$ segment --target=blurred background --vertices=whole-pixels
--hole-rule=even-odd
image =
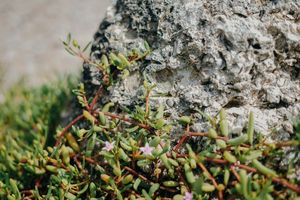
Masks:
[[[79,59],[68,54],[64,49],[61,43],[66,37],[69,32],[83,46],[93,39],[93,35],[96,31],[105,14],[106,9],[110,5],[112,0],[16,0],[0,0],[0,84],[2,92],[0,92],[0,101],[1,99],[1,93],[22,78],[25,78],[25,84],[30,86],[37,85],[53,80],[60,74],[80,73],[82,61]]]

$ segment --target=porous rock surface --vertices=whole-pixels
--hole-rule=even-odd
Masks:
[[[120,0],[108,9],[106,18],[101,24],[98,31],[95,35],[91,55],[93,59],[99,59],[102,54],[111,51],[125,52],[135,47],[142,45],[144,40],[148,41],[153,51],[143,62],[130,68],[130,75],[125,80],[121,81],[111,88],[106,99],[117,103],[122,106],[128,106],[142,103],[140,97],[143,93],[143,80],[145,79],[157,85],[150,100],[152,105],[164,104],[171,118],[176,118],[184,114],[194,114],[195,122],[193,128],[197,131],[206,131],[207,125],[198,113],[200,110],[214,117],[222,107],[226,109],[233,133],[240,132],[246,125],[249,112],[253,110],[255,117],[255,129],[266,134],[275,128],[280,130],[284,133],[292,133],[291,119],[300,117],[300,0]],[[85,64],[84,69],[84,80],[95,90],[101,78],[97,70]]]

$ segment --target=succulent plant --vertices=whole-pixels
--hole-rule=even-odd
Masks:
[[[299,170],[299,160],[290,163],[286,171],[273,164],[273,158],[283,158],[285,148],[298,155],[300,142],[299,131],[299,123],[295,123],[295,137],[287,141],[280,141],[269,144],[265,142],[265,138],[255,131],[254,126],[255,113],[250,112],[247,131],[236,137],[232,137],[226,118],[226,111],[222,109],[219,115],[219,120],[206,117],[211,123],[211,127],[205,132],[198,133],[190,131],[189,127],[192,122],[191,116],[181,116],[177,121],[172,121],[165,116],[163,106],[151,107],[149,103],[151,96],[151,91],[155,86],[145,80],[144,107],[138,106],[133,109],[120,110],[112,101],[105,105],[98,105],[101,94],[105,89],[117,81],[110,70],[112,66],[116,67],[120,74],[124,73],[133,62],[138,62],[150,53],[150,48],[146,41],[143,49],[135,49],[128,53],[113,52],[107,55],[103,55],[100,62],[94,62],[83,56],[83,52],[87,47],[82,50],[77,42],[70,37],[63,44],[68,52],[81,58],[86,62],[96,67],[103,73],[103,81],[94,97],[88,97],[82,82],[73,92],[82,108],[82,112],[63,128],[57,127],[56,135],[51,127],[53,112],[61,113],[66,97],[66,89],[55,90],[44,87],[34,92],[25,92],[17,108],[9,99],[0,107],[5,111],[0,116],[0,197],[4,199],[128,199],[173,199],[177,200],[206,199],[216,198],[221,199],[297,199],[300,192],[299,182],[292,174]],[[189,143],[190,138],[207,138],[208,147],[202,149]],[[174,127],[182,127],[182,137],[175,143],[170,133]],[[59,115],[55,114],[55,119],[59,120]],[[83,127],[77,123],[85,122]],[[9,98],[17,98],[13,95]]]

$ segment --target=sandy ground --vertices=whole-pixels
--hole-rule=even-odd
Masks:
[[[107,7],[111,4],[111,0],[0,0],[0,81],[2,78],[2,88],[7,88],[22,77],[26,77],[26,84],[31,85],[41,84],[54,79],[60,74],[79,73],[81,68],[81,60],[71,56],[65,52],[60,39],[64,39],[69,31],[78,40],[80,44],[85,44],[92,40],[93,35],[105,14]]]

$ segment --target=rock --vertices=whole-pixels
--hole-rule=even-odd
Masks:
[[[165,95],[151,99],[151,105],[164,104],[172,119],[184,114],[196,113],[200,110],[214,117],[222,107],[226,108],[233,133],[242,131],[247,124],[249,111],[253,111],[255,116],[256,129],[263,133],[268,133],[274,128],[290,128],[291,119],[300,116],[300,1],[290,0],[273,1],[269,0],[171,0],[118,0],[107,12],[107,17],[101,24],[95,36],[91,55],[92,59],[99,59],[102,54],[111,51],[118,51],[125,52],[130,49],[142,45],[144,40],[148,42],[154,51],[140,64],[130,69],[130,76],[112,87],[108,95],[110,100],[124,106],[129,106],[141,101],[139,97],[143,90],[142,82],[145,79],[157,85],[153,93]],[[85,81],[93,88],[98,84],[101,77],[97,70],[85,64]],[[207,128],[207,124],[200,117],[195,119],[198,130]]]

